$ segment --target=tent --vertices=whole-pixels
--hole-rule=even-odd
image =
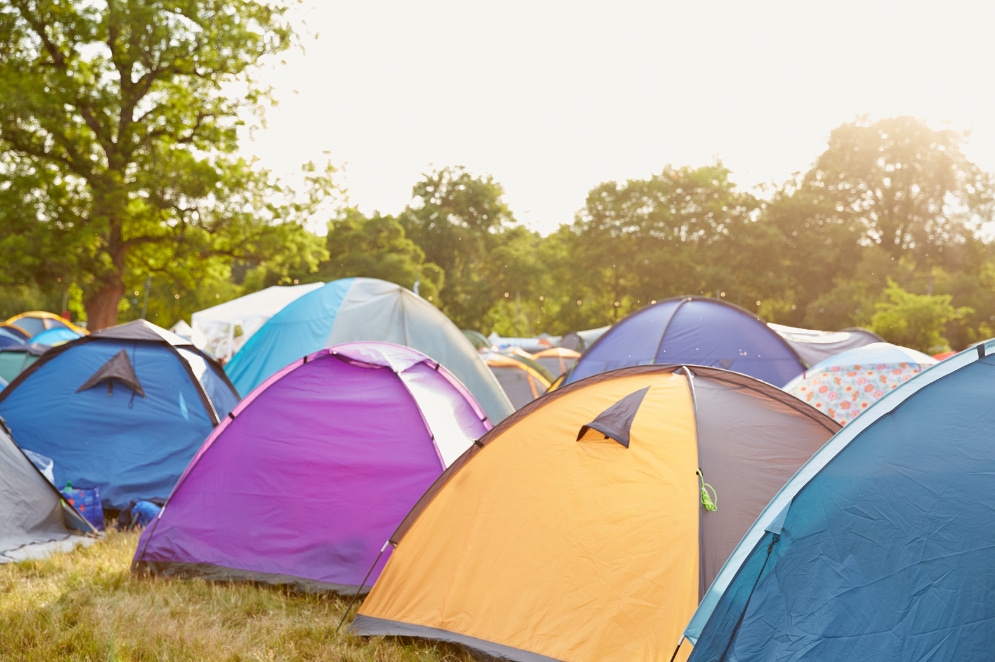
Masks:
[[[134,500],[165,500],[178,477],[211,430],[235,405],[239,397],[217,362],[181,338],[142,319],[92,333],[48,350],[0,392],[0,410],[21,446],[53,459],[56,484],[72,483],[74,487],[99,487],[104,510],[123,510]]]
[[[462,331],[477,351],[490,349],[491,345],[487,337],[478,331],[469,329],[463,329]]]
[[[0,349],[7,347],[22,345],[30,341],[30,337],[28,333],[13,325],[0,324]]]
[[[550,385],[550,379],[542,372],[528,362],[520,359],[520,357],[497,351],[485,351],[480,354],[485,363],[495,376],[514,407],[519,409],[526,404],[546,392]]]
[[[856,417],[887,392],[895,388],[926,368],[938,362],[935,358],[919,351],[885,342],[879,342],[866,345],[835,354],[810,368],[784,386],[784,390],[800,398],[844,425]]]
[[[360,635],[406,635],[457,642],[490,654],[516,660],[667,659],[709,581],[771,496],[839,427],[837,423],[779,389],[744,375],[709,367],[639,366],[603,373],[549,393],[522,408],[486,434],[433,484],[391,537],[394,552],[350,627]]]
[[[14,316],[6,320],[3,324],[15,326],[27,333],[29,337],[33,337],[46,330],[58,328],[70,330],[81,336],[89,333],[85,328],[78,326],[58,315],[45,311],[28,311]]]
[[[288,304],[307,293],[324,286],[322,282],[288,286],[272,286],[194,313],[191,317],[190,337],[196,345],[222,361],[230,360],[234,354],[264,323]]]
[[[589,347],[610,329],[610,324],[592,329],[570,332],[562,336],[560,340],[559,346],[577,351],[582,352]]]
[[[812,366],[836,354],[877,342],[884,342],[883,338],[871,331],[860,328],[849,328],[842,331],[834,332],[804,329],[771,323],[767,325],[784,338],[795,350],[807,366]]]
[[[177,485],[161,513],[142,534],[132,566],[138,572],[226,579],[243,579],[353,592],[372,583],[386,558],[366,577],[394,528],[443,470],[491,427],[481,409],[453,375],[420,352],[407,347],[382,342],[354,342],[323,349],[289,365],[248,395],[209,437]]]
[[[268,320],[224,367],[239,392],[248,393],[278,370],[307,354],[332,345],[359,340],[377,340],[412,347],[437,361],[462,381],[493,422],[500,420],[513,411],[513,407],[494,376],[480,359],[470,340],[440,311],[427,301],[399,285],[373,278],[348,278],[333,281],[296,299]]]
[[[6,347],[0,347],[0,377],[9,383],[38,359],[50,347],[31,343],[22,343]]]
[[[80,337],[84,335],[66,327],[55,327],[42,331],[31,337],[30,343],[45,346],[55,346]]]
[[[991,556],[995,545],[995,497],[991,486],[995,467],[995,405],[991,394],[995,378],[995,340],[933,365],[885,395],[833,437],[785,485],[762,512],[720,572],[687,629],[692,660],[792,659],[797,660],[986,660],[995,648],[995,576]]]
[[[805,366],[795,350],[760,318],[739,307],[721,300],[695,297],[683,297],[661,301],[628,315],[613,326],[583,353],[564,382],[568,384],[598,373],[626,366],[645,364],[688,364],[710,366],[740,372],[780,387],[804,370]]]
[[[69,550],[80,544],[89,544],[97,539],[98,534],[91,524],[69,505],[58,491],[42,474],[15,443],[6,425],[0,419],[0,499],[4,505],[0,509],[0,564],[34,558],[42,558],[56,551]]]
[[[535,353],[534,358],[550,372],[555,378],[568,372],[576,363],[580,356],[580,352],[564,347],[553,347],[544,349]]]

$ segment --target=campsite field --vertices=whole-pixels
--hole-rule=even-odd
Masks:
[[[0,565],[0,660],[78,660],[82,661],[181,660],[251,661],[260,660],[425,661],[467,662],[474,659],[467,651],[427,641],[354,637],[337,628],[350,602],[347,598],[325,595],[306,595],[266,586],[133,577],[129,568],[140,533],[109,531],[102,542],[43,560]]]

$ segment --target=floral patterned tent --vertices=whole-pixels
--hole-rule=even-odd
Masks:
[[[878,342],[839,353],[817,364],[785,385],[784,390],[801,399],[843,425],[851,421],[886,393],[908,380],[926,368],[938,362],[935,358],[919,351],[885,342]]]

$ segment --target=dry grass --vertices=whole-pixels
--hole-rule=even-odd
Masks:
[[[153,661],[239,661],[300,660],[465,662],[475,658],[466,651],[446,644],[418,640],[404,641],[384,637],[360,638],[338,628],[350,599],[331,595],[301,594],[267,586],[133,577],[129,570],[139,533],[110,531],[100,543],[43,560],[0,565],[0,660]]]

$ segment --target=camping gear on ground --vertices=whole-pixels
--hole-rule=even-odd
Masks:
[[[100,497],[99,487],[82,488],[78,487],[73,487],[71,483],[67,483],[60,491],[68,503],[99,531],[104,531],[104,515]]]
[[[808,369],[784,386],[785,391],[803,400],[844,425],[852,420],[885,394],[939,361],[920,351],[880,341],[835,354]]]
[[[90,523],[69,505],[54,486],[42,474],[16,444],[7,426],[0,420],[0,563],[45,557],[56,551],[67,551],[80,544],[88,544],[96,540],[97,531]]]
[[[434,483],[391,536],[392,555],[350,628],[356,634],[417,636],[461,643],[489,654],[515,660],[667,659],[709,582],[774,492],[841,426],[774,386],[741,374],[709,367],[637,366],[600,374],[543,395],[503,421],[471,448]]]
[[[246,343],[224,367],[240,394],[248,393],[276,371],[310,353],[340,343],[364,340],[374,340],[412,347],[440,363],[462,381],[493,423],[507,416],[514,408],[495,377],[481,360],[469,339],[438,309],[423,298],[396,284],[374,278],[348,278],[333,281],[294,300],[269,319]]]
[[[805,366],[795,350],[760,318],[739,307],[721,300],[697,297],[684,297],[665,300],[646,307],[627,316],[615,324],[586,350],[563,382],[568,384],[591,375],[627,366],[649,364],[684,364],[710,366],[739,372],[781,387],[804,370]]]
[[[883,396],[826,443],[772,499],[729,558],[686,629],[692,661],[776,659],[811,660],[984,660],[995,650],[995,611],[992,551],[995,547],[995,492],[991,489],[995,468],[995,341],[990,341],[937,363]]]
[[[211,430],[237,403],[238,395],[217,362],[177,335],[141,319],[96,332],[49,349],[0,392],[0,411],[24,448],[54,459],[54,484],[99,487],[104,510],[118,510],[138,499],[167,498],[173,485]]]
[[[442,471],[490,428],[485,414],[466,389],[447,369],[418,351],[388,342],[353,342],[322,349],[282,369],[246,397],[205,442],[159,515],[141,536],[132,568],[137,572],[219,579],[242,579],[353,593],[370,588],[388,555],[378,558],[391,532]]]

